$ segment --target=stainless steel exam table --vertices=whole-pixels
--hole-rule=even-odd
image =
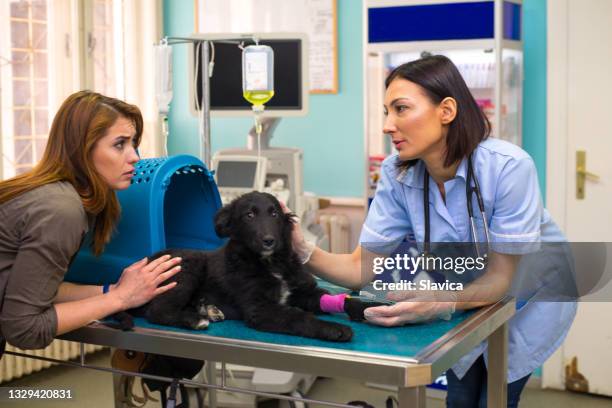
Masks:
[[[154,325],[137,318],[135,331],[123,332],[97,322],[58,337],[66,340],[174,356],[311,374],[329,377],[343,377],[399,387],[398,399],[400,407],[425,407],[425,387],[483,340],[489,341],[488,407],[506,407],[506,381],[508,340],[507,323],[515,311],[515,301],[511,298],[505,298],[496,303],[477,310],[458,314],[452,320],[390,328],[379,327],[363,323],[350,323],[344,315],[326,316],[322,318],[350,324],[354,331],[353,341],[346,343],[335,343],[293,336],[262,332],[249,329],[241,321],[226,321],[211,324],[206,331],[194,331]],[[223,380],[221,384],[201,384],[194,381],[185,381],[191,385],[199,385],[210,389],[244,391],[226,386]],[[330,406],[346,407],[345,403],[329,403]]]

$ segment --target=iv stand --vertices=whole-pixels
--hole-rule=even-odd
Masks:
[[[209,66],[210,58],[209,53],[211,40],[207,40],[187,37],[167,37],[168,45],[174,45],[186,43],[202,43],[202,63],[200,68],[200,72],[202,83],[202,93],[200,103],[201,113],[199,116],[200,123],[199,130],[199,135],[204,147],[201,158],[210,171],[211,165],[211,147],[210,106],[210,85]],[[223,43],[240,44],[240,41],[226,40],[213,40],[216,42]]]
[[[202,48],[203,46],[202,55],[203,57],[201,66],[202,88],[201,108],[202,112],[200,116],[202,122],[200,139],[204,141],[204,157],[202,158],[206,166],[210,171],[211,167],[211,146],[210,123],[210,89],[209,82],[210,84],[209,69],[209,48],[210,46],[209,41],[203,41]]]

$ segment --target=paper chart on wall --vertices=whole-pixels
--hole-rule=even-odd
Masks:
[[[195,0],[195,28],[197,33],[237,33],[260,32],[278,33],[287,32],[306,32],[309,39],[309,88],[311,93],[337,93],[338,89],[337,58],[337,0]]]

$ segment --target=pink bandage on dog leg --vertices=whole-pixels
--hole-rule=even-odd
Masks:
[[[340,313],[344,312],[344,306],[345,298],[349,295],[345,294],[331,295],[326,294],[320,297],[320,307],[322,311],[330,313]]]

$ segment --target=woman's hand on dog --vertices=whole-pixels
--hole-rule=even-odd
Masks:
[[[302,264],[305,264],[309,261],[315,246],[311,243],[305,240],[300,224],[300,220],[299,217],[295,217],[295,221],[292,228],[292,244],[294,252],[297,254]],[[292,211],[281,201],[279,201],[284,213],[286,214]]]
[[[177,283],[172,282],[163,286],[159,286],[168,279],[178,273],[181,269],[180,263],[182,258],[178,257],[171,258],[170,255],[164,255],[150,262],[145,258],[135,263],[124,269],[119,281],[112,287],[110,293],[114,294],[119,300],[124,310],[138,307],[148,302],[155,297],[175,287]]]

